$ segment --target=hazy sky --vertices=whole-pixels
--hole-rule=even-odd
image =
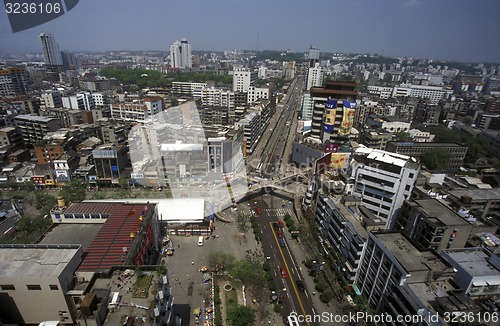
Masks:
[[[6,13],[0,13],[0,53],[41,52],[38,34],[42,32],[53,33],[62,50],[85,50],[94,51],[117,50],[168,50],[171,43],[184,37],[191,43],[193,50],[265,49],[306,51],[312,45],[326,52],[378,53],[383,55],[454,60],[500,62],[500,0],[264,0],[81,0],[75,8],[57,19],[25,31],[12,33]]]

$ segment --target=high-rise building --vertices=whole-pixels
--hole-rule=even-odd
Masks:
[[[308,58],[310,62],[310,67],[315,67],[315,65],[319,60],[320,53],[320,49],[312,46],[310,46],[308,54]]]
[[[181,69],[186,68],[192,68],[192,62],[191,45],[184,37],[180,42],[178,41],[174,42],[170,47],[170,53],[171,63],[172,67]]]
[[[80,67],[80,63],[78,59],[74,54],[69,51],[65,51],[61,52],[62,59],[64,70],[78,70]]]
[[[399,232],[369,232],[368,239],[353,288],[357,291],[368,301],[368,305],[379,314],[383,313],[390,316],[395,320],[399,316],[418,316],[418,319],[398,321],[397,325],[446,325],[439,318],[434,307],[430,302],[443,298],[448,298],[459,304],[446,290],[453,287],[449,280],[453,273],[453,268],[445,263],[432,251],[420,251],[405,237]],[[452,309],[452,304],[445,309]]]
[[[55,40],[54,35],[46,33],[40,33],[40,39],[42,47],[42,52],[45,64],[48,65],[63,65],[63,62],[61,52],[59,46]]]
[[[313,109],[311,133],[312,137],[323,140],[335,140],[333,138],[344,137],[350,134],[351,128],[353,123],[356,104],[357,92],[355,89],[357,83],[353,82],[328,81],[325,87],[312,87],[310,90],[311,98],[313,102]]]
[[[420,169],[419,165],[413,159],[408,156],[393,153],[369,148],[358,148],[352,156],[350,179],[352,182],[346,192],[360,199],[363,204],[376,215],[378,219],[385,223],[385,228],[388,229],[392,227],[400,209],[404,201],[409,199]]]
[[[306,90],[310,91],[311,87],[321,87],[323,83],[323,70],[319,63],[316,63],[314,67],[310,67],[308,71],[306,89]]]
[[[40,39],[42,48],[42,52],[44,60],[47,76],[47,80],[58,81],[59,79],[59,75],[63,70],[63,61],[61,53],[59,46],[55,40],[54,35],[46,33],[40,33]]]
[[[29,79],[29,75],[25,68],[19,66],[10,67],[0,68],[0,95],[4,95],[25,94],[31,89],[31,85]]]

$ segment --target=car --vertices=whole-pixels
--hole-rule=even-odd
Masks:
[[[285,268],[281,267],[280,268],[281,275],[283,278],[287,278],[288,277],[288,273],[287,273]]]
[[[256,214],[257,212],[259,215],[262,214],[262,209],[259,207],[255,207]]]
[[[302,281],[303,280],[297,280],[296,283],[297,287],[300,292],[304,292],[305,290],[304,285]]]

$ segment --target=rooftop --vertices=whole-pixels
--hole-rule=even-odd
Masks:
[[[482,248],[462,248],[460,249],[444,249],[443,252],[453,260],[452,265],[456,264],[473,277],[480,277],[486,281],[489,277],[492,283],[493,282],[500,286],[500,271],[492,266],[488,261],[490,257],[484,252]]]
[[[0,245],[0,277],[58,277],[66,267],[69,262],[78,254],[81,249],[79,245]]]
[[[381,150],[363,147],[359,147],[354,153],[366,156],[369,159],[395,165],[400,167],[404,167],[408,163],[411,158],[408,156],[394,153]]]
[[[133,242],[130,236],[131,233],[135,233],[141,224],[140,216],[146,216],[148,208],[144,201],[140,204],[127,204],[122,202],[106,203],[87,202],[70,204],[67,209],[62,213],[67,214],[93,214],[91,213],[110,214],[91,242],[85,250],[85,257],[78,270],[92,270],[109,269],[113,266],[122,265],[125,261],[128,252]]]
[[[474,189],[469,189],[453,190],[448,193],[455,198],[459,198],[465,196],[471,197],[473,201],[488,201],[486,200],[500,201],[500,188],[486,189],[480,189],[472,188]]]
[[[47,122],[55,120],[59,120],[58,119],[54,117],[50,117],[34,115],[18,115],[14,118],[17,120],[26,120],[38,122]]]
[[[205,200],[202,198],[182,198],[166,199],[159,198],[155,199],[149,199],[149,203],[156,204],[160,221],[166,221],[170,223],[197,223],[203,221],[205,214]],[[94,204],[107,204],[120,202],[124,202],[132,204],[137,204],[141,203],[144,205],[146,199],[139,199],[135,198],[133,199],[123,199],[119,200],[113,199],[90,201]]]
[[[423,199],[421,200],[415,200],[415,202],[428,217],[432,217],[437,219],[446,225],[468,225],[469,223],[459,216],[459,215],[439,201],[435,199]]]
[[[387,249],[410,274],[413,272],[427,271],[431,271],[430,263],[438,261],[439,258],[435,256],[432,252],[420,251],[405,237],[399,232],[378,232],[372,234],[382,242]],[[442,263],[438,267],[445,267]]]

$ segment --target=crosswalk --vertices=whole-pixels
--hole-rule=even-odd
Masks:
[[[293,211],[294,210],[285,208],[286,209],[281,208],[277,209],[263,209],[264,213],[270,216],[274,216],[281,217],[287,214],[288,214],[291,216],[293,216]]]
[[[265,215],[275,217],[282,217],[288,213],[291,217],[294,214],[292,209],[286,209],[280,208],[278,209],[263,209],[263,215]],[[258,217],[261,215],[253,210],[248,210],[247,213],[254,217]]]

